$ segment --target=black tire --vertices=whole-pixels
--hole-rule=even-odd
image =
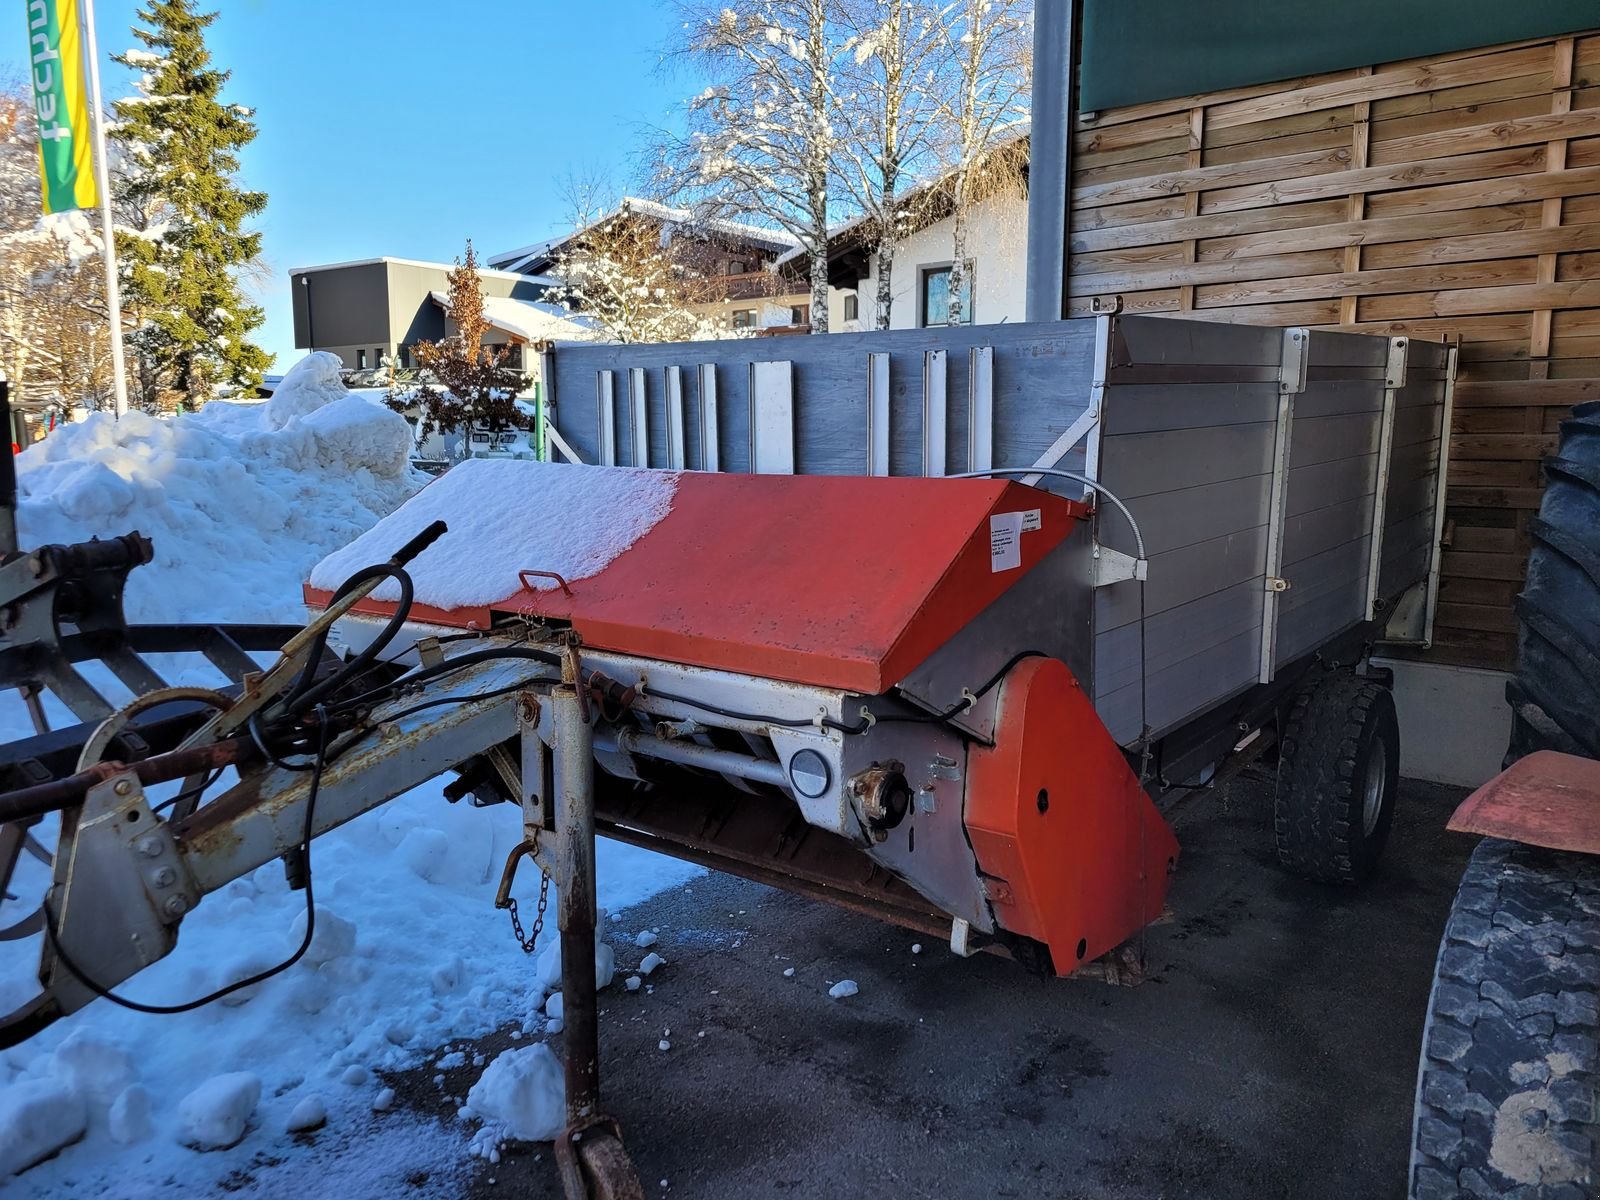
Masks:
[[[1398,779],[1399,739],[1394,703],[1387,687],[1337,670],[1318,677],[1296,694],[1282,720],[1274,809],[1276,851],[1283,866],[1295,873],[1319,882],[1351,884],[1360,882],[1375,869],[1391,828]]]
[[[1600,1074],[1600,860],[1487,838],[1475,851],[1460,885],[1441,943],[1419,1065],[1408,1196],[1413,1200],[1442,1200],[1446,1197],[1515,1197],[1519,1200],[1576,1200],[1596,1194],[1596,1093]]]
[[[1506,689],[1513,712],[1513,726],[1505,766],[1538,749],[1551,749],[1600,759],[1600,400],[1577,406],[1562,426],[1558,455],[1545,463],[1547,485],[1538,516],[1529,523],[1532,545],[1525,584],[1515,604],[1520,624],[1516,672]]]

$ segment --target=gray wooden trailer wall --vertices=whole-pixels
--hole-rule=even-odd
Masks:
[[[638,346],[563,347],[545,362],[560,452],[579,461],[616,465],[788,473],[942,475],[993,467],[1064,469],[1087,474],[1129,505],[1145,539],[1149,579],[1104,585],[1096,594],[1092,689],[1101,717],[1124,745],[1147,727],[1158,734],[1272,676],[1279,667],[1392,606],[1402,593],[1437,570],[1443,433],[1447,428],[1453,353],[1441,345],[1375,336],[1120,316],[1046,323]],[[1132,554],[1136,547],[1125,519],[1109,504],[1100,507],[1098,536],[1103,545]],[[1045,474],[1038,485],[1078,496],[1081,486]]]

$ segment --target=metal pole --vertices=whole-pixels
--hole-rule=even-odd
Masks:
[[[6,560],[18,550],[18,535],[16,519],[17,488],[15,454],[11,447],[19,443],[14,432],[9,396],[10,385],[4,371],[0,369],[0,419],[7,428],[9,445],[4,449],[4,461],[0,465],[0,561]]]
[[[595,984],[595,932],[596,910],[593,731],[586,718],[581,698],[575,685],[563,682],[551,691],[557,790],[556,834],[558,851],[558,922],[561,952],[567,1117],[569,1125],[580,1126],[598,1115],[599,1087],[598,1005]]]
[[[90,90],[90,107],[93,153],[103,233],[105,277],[114,382],[114,410],[118,418],[127,411],[127,385],[122,333],[122,318],[112,214],[109,164],[106,149],[93,0],[77,0]]]
[[[1026,261],[1026,321],[1055,321],[1065,316],[1065,277],[1067,218],[1070,196],[1070,129],[1074,0],[1039,0],[1035,7],[1033,36],[1035,81],[1032,101],[1027,254]]]

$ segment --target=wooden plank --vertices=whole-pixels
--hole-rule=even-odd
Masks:
[[[1192,169],[1203,165],[1203,155],[1206,109],[1202,106],[1196,106],[1191,112],[1188,132],[1189,146],[1186,166]],[[1192,283],[1185,283],[1179,290],[1179,309],[1184,312],[1195,308],[1195,289]],[[1199,214],[1199,192],[1189,192],[1185,198],[1185,216],[1191,218]],[[1183,245],[1183,261],[1187,264],[1195,264],[1197,256],[1197,242],[1189,238]]]
[[[1499,288],[1503,285],[1531,284],[1535,275],[1535,260],[1527,258],[1353,272],[1240,284],[1224,283],[1203,288],[1196,301],[1202,307],[1244,304],[1259,300],[1277,302],[1326,296],[1393,294],[1415,292],[1428,287],[1476,283],[1480,288]]]
[[[1184,217],[1181,213],[1173,219],[1152,219],[1108,226],[1092,224],[1097,216],[1118,213],[1120,209],[1075,210],[1072,217],[1071,245],[1074,252],[1120,248],[1181,241],[1186,239],[1257,233],[1319,224],[1331,217],[1338,219],[1343,213],[1343,201],[1327,201],[1312,204],[1234,213],[1211,217]]]
[[[1541,482],[1539,464],[1532,461],[1462,460],[1451,464],[1449,477],[1452,488],[1467,487],[1516,488],[1521,487],[1538,488]]]
[[[1311,275],[1323,278],[1331,264],[1337,266],[1336,251],[1328,251],[1191,263],[1159,263],[1146,266],[1131,266],[1120,270],[1075,274],[1068,280],[1069,295],[1111,294],[1155,288],[1240,281],[1278,279]]]
[[[1182,197],[1163,197],[1159,199],[1091,209],[1073,209],[1072,224],[1074,229],[1095,230],[1178,218],[1184,216],[1184,201]]]
[[[1457,487],[1452,484],[1448,489],[1447,504],[1453,506],[1497,509],[1516,508],[1533,510],[1537,508],[1543,493],[1542,487]]]
[[[1374,142],[1371,151],[1373,164],[1416,161],[1501,147],[1525,146],[1570,138],[1600,135],[1600,109],[1576,112],[1557,112],[1378,142]],[[1570,103],[1570,92],[1558,92],[1557,96]],[[1570,48],[1569,38],[1560,41]]]
[[[1453,577],[1460,577],[1517,581],[1524,579],[1526,560],[1524,555],[1516,554],[1470,553],[1446,549],[1442,568]]]
[[[1356,76],[1292,88],[1283,88],[1265,95],[1218,103],[1211,108],[1211,120],[1219,129],[1276,116],[1322,109],[1360,101],[1414,93],[1538,72],[1547,57],[1538,45],[1519,50],[1453,59],[1426,61],[1386,68],[1369,77]]]
[[[1347,195],[1354,191],[1378,192],[1466,181],[1479,181],[1499,175],[1543,171],[1545,163],[1544,146],[1501,149],[1421,161],[1303,175],[1266,182],[1224,187],[1209,192],[1202,201],[1202,213],[1221,212]]]
[[[1555,90],[1552,96],[1553,115],[1570,118],[1575,115],[1600,117],[1600,112],[1571,114],[1572,97],[1571,90],[1574,56],[1574,38],[1557,39],[1554,45],[1552,74]],[[1543,358],[1549,354],[1552,329],[1552,309],[1540,307],[1532,315],[1530,341],[1530,358]],[[1574,135],[1569,129],[1551,140],[1546,151],[1547,171],[1560,171],[1566,169],[1568,157],[1566,137]],[[1547,228],[1561,226],[1563,216],[1563,199],[1556,197],[1543,201],[1541,224]],[[1540,255],[1537,266],[1537,282],[1548,285],[1556,280],[1557,259],[1554,253],[1547,252]]]
[[[1463,459],[1510,461],[1539,461],[1556,450],[1556,438],[1550,435],[1536,434],[1514,434],[1496,433],[1455,435],[1450,438],[1450,452],[1452,461]]]
[[[1355,105],[1352,135],[1351,168],[1366,168],[1370,163],[1371,133],[1370,116],[1372,103],[1364,98]],[[1357,191],[1350,194],[1347,199],[1346,220],[1351,223],[1359,223],[1365,218],[1366,196],[1365,192]],[[1341,266],[1345,274],[1360,272],[1362,265],[1362,245],[1357,243],[1345,247]],[[1341,323],[1353,322],[1357,315],[1357,299],[1352,293],[1346,293],[1341,297],[1340,316]],[[1362,73],[1370,76],[1371,68],[1363,68]]]
[[[1325,174],[1329,169],[1348,166],[1350,156],[1348,148],[1338,148],[1282,155],[1263,159],[1170,171],[1155,175],[1100,183],[1091,183],[1075,187],[1073,199],[1076,206],[1097,207],[1130,201],[1236,185],[1253,184]]]
[[[1460,208],[1513,203],[1594,192],[1600,182],[1600,170],[1589,168],[1574,170],[1570,168],[1563,172],[1543,172],[1497,179],[1490,174],[1479,180],[1459,184],[1406,188],[1374,197],[1369,202],[1369,214],[1376,216],[1393,216],[1444,211]]]
[[[1198,308],[1184,316],[1190,319],[1212,320],[1244,324],[1285,326],[1294,325],[1337,325],[1339,304],[1336,299],[1314,301],[1283,303],[1265,303],[1232,307]],[[1089,311],[1089,300],[1072,301],[1072,315],[1087,315]]]
[[[1600,250],[1600,222],[1587,224],[1532,228],[1458,237],[1440,235],[1433,238],[1371,248],[1364,261],[1373,268],[1469,261],[1525,255],[1541,255],[1580,251]]]
[[[1455,403],[1464,406],[1484,406],[1507,405],[1522,407],[1538,406],[1567,408],[1579,403],[1600,399],[1600,378],[1527,380],[1518,382],[1480,382],[1473,380],[1462,380],[1456,384]]]
[[[1518,99],[1547,98],[1551,89],[1549,66],[1547,61],[1536,72],[1510,75],[1480,83],[1376,99],[1372,103],[1374,121],[1407,133],[1422,132],[1431,126],[1416,123],[1437,117],[1459,124],[1474,114],[1491,112],[1499,103]]]
[[[1519,543],[1519,535],[1516,529],[1509,527],[1468,526],[1457,524],[1451,543],[1451,548],[1458,551],[1512,554],[1520,552],[1523,548]]]
[[[1549,113],[1550,76],[1548,70],[1541,76],[1529,76],[1498,82],[1516,86],[1506,89],[1507,98],[1455,107],[1432,103],[1412,114],[1373,118],[1373,140],[1375,144],[1430,133],[1444,132],[1472,125],[1480,125]],[[1434,101],[1434,94],[1424,94],[1420,99],[1426,102]]]
[[[1517,581],[1475,580],[1451,577],[1441,579],[1440,602],[1462,603],[1507,606],[1511,604],[1519,588]]]
[[[1517,620],[1512,610],[1502,607],[1444,602],[1442,595],[1436,610],[1436,623],[1454,629],[1498,631],[1515,634],[1517,628]]]
[[[1460,235],[1492,234],[1526,229],[1538,225],[1541,213],[1537,204],[1527,203],[1517,206],[1496,206],[1413,216],[1343,220],[1263,234],[1254,233],[1204,239],[1200,246],[1199,261],[1307,251],[1358,245],[1369,248],[1362,261],[1374,261],[1370,248],[1397,243],[1431,244],[1434,240]]]
[[[1594,307],[1600,305],[1600,281],[1583,281],[1499,287],[1483,289],[1441,290],[1435,298],[1434,311],[1439,315],[1457,315],[1478,312],[1508,311],[1517,309]]]

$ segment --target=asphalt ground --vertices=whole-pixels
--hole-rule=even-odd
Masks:
[[[650,1197],[1080,1197],[1353,1198],[1403,1195],[1418,1046],[1439,934],[1472,840],[1443,830],[1461,791],[1405,780],[1388,851],[1378,875],[1361,889],[1334,889],[1288,878],[1277,866],[1270,841],[1270,783],[1257,777],[1196,798],[1174,821],[1185,850],[1169,898],[1171,917],[1147,931],[1145,982],[1127,988],[1089,979],[1042,980],[990,955],[961,960],[940,945],[869,919],[723,875],[709,875],[628,911],[615,925],[620,977],[645,954],[627,941],[640,928],[658,927],[663,965],[636,994],[614,987],[602,995],[603,1088]],[[558,1196],[548,1147],[528,1147],[451,1183],[476,1198]],[[436,1085],[433,1067],[393,1080],[416,1115],[448,1121],[476,1071],[469,1067]],[[857,996],[830,1000],[828,986],[847,977],[860,985]],[[486,1055],[512,1045],[508,1030],[480,1044]]]

